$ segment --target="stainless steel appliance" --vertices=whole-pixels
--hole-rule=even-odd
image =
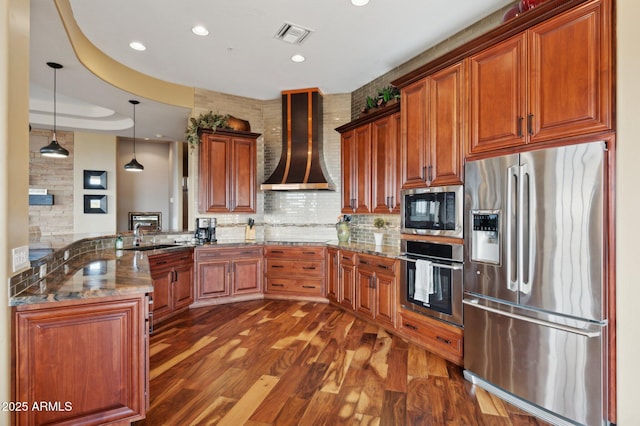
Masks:
[[[462,327],[463,267],[462,263],[463,255],[463,244],[438,243],[403,239],[401,243],[401,304],[404,308],[451,323],[457,326]]]
[[[201,244],[217,241],[216,236],[216,218],[202,218],[196,218],[195,231],[195,237],[200,245]]]
[[[606,383],[606,336],[607,328],[604,260],[606,256],[604,220],[605,211],[606,145],[600,141],[466,162],[465,174],[464,327],[464,374],[467,379],[556,425],[603,425],[607,418]]]
[[[407,234],[413,234],[443,236],[462,238],[463,234],[462,212],[463,204],[463,186],[459,185],[411,189],[401,191],[401,232]]]

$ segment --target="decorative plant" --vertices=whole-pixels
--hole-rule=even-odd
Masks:
[[[386,224],[385,223],[384,219],[380,218],[375,218],[373,222],[373,225],[376,229],[380,230],[384,228]]]
[[[226,128],[229,115],[213,114],[211,110],[207,113],[200,114],[197,118],[190,118],[190,123],[186,132],[186,139],[189,144],[193,146],[197,145],[199,142],[198,130],[203,128],[210,129],[214,131],[218,128]]]
[[[389,85],[379,89],[375,97],[367,96],[363,110],[364,113],[373,108],[385,106],[388,102],[400,98],[400,93],[399,89],[393,86]]]

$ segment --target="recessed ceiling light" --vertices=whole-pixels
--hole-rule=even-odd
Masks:
[[[209,34],[209,31],[204,27],[200,25],[199,25],[192,27],[192,32],[197,35],[201,36],[205,36]]]
[[[142,51],[146,50],[146,46],[140,42],[134,41],[129,44],[129,46],[133,49],[138,51]]]
[[[298,54],[291,56],[291,60],[298,63],[303,62],[305,61],[305,57],[302,55]]]
[[[369,3],[369,0],[351,0],[351,3],[355,6],[363,6]]]

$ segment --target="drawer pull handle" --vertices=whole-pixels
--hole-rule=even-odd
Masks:
[[[365,265],[369,265],[369,262],[368,261],[360,260],[359,263]]]
[[[285,252],[281,250],[272,250],[271,253],[278,254],[282,254]]]
[[[252,251],[244,251],[239,254],[254,254],[254,252]]]
[[[155,262],[156,265],[160,265],[168,263],[168,261],[159,261]]]
[[[285,287],[285,285],[280,283],[273,283],[272,286],[277,287]]]
[[[308,270],[314,270],[317,268],[314,266],[305,266],[301,269]]]
[[[386,270],[389,270],[390,268],[389,266],[381,264],[378,264],[378,267]]]
[[[303,254],[314,255],[317,253],[314,251],[303,251]]]
[[[342,259],[346,261],[351,261],[351,258],[346,256],[342,256]]]
[[[448,345],[451,345],[452,343],[452,341],[448,339],[444,338],[440,336],[436,336],[436,339],[439,341]]]
[[[284,265],[271,265],[272,268],[284,268]]]
[[[415,331],[418,331],[418,327],[415,326],[409,323],[404,323],[404,325],[405,327]]]
[[[315,289],[316,287],[317,286],[309,285],[304,285],[301,287],[306,288],[312,289],[311,288]]]

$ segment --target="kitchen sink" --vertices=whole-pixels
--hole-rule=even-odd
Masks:
[[[144,251],[161,249],[168,248],[177,247],[180,245],[176,244],[158,244],[154,245],[151,245],[137,246],[125,248],[123,249],[125,250]]]

